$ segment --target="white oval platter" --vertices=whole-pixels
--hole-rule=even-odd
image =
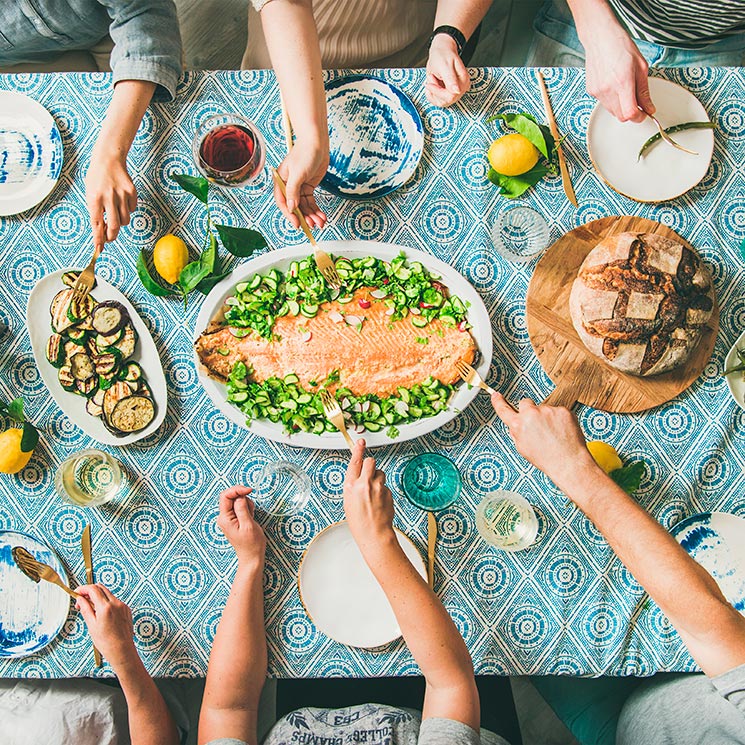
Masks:
[[[428,270],[441,276],[443,283],[453,295],[470,304],[467,317],[472,327],[471,331],[480,353],[477,370],[485,380],[490,367],[492,356],[492,335],[490,318],[483,301],[473,286],[451,266],[431,255],[414,249],[383,242],[354,240],[318,242],[319,247],[337,257],[357,257],[372,256],[389,261],[403,251],[409,260],[421,262]],[[294,446],[318,449],[346,449],[346,443],[340,433],[315,434],[302,432],[287,434],[281,423],[273,423],[267,420],[253,420],[249,426],[239,409],[227,402],[226,385],[210,377],[195,352],[195,361],[200,381],[215,405],[228,419],[264,438]],[[272,268],[285,271],[292,261],[311,255],[310,245],[305,245],[288,247],[265,254],[239,267],[213,289],[205,300],[198,316],[194,333],[195,341],[222,309],[225,299],[232,295],[235,285],[258,272],[265,272]],[[384,431],[363,433],[368,446],[375,447],[413,439],[434,431],[454,418],[473,401],[480,389],[461,385],[452,398],[447,409],[436,416],[397,426],[400,435],[392,440]]]
[[[138,432],[119,437],[107,430],[100,418],[89,415],[86,411],[86,399],[62,388],[58,380],[57,371],[46,358],[46,344],[52,332],[49,308],[56,293],[65,288],[61,279],[64,272],[80,270],[66,269],[50,274],[41,279],[30,294],[27,306],[27,325],[36,365],[47,388],[57,404],[73,423],[92,438],[103,444],[115,446],[129,445],[154,433],[161,425],[165,417],[167,406],[167,393],[166,380],[158,352],[147,326],[129,301],[120,291],[104,280],[97,278],[97,283],[91,294],[100,302],[110,300],[118,301],[128,310],[133,326],[138,336],[138,342],[132,360],[140,364],[152,393],[156,407],[156,418],[145,428]]]
[[[732,397],[740,408],[745,409],[745,373],[736,372],[726,376],[726,380]],[[732,347],[725,358],[724,369],[727,369],[738,364],[739,360],[737,352],[738,349],[745,349],[745,332],[743,332]]]

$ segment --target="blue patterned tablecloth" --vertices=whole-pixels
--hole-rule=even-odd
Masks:
[[[112,91],[107,74],[0,76],[0,87],[24,92],[51,110],[63,135],[65,162],[60,183],[45,202],[25,215],[0,221],[0,394],[5,400],[21,393],[43,434],[36,455],[19,477],[0,477],[0,527],[44,536],[79,581],[85,579],[79,541],[84,524],[91,520],[97,578],[132,606],[138,646],[151,673],[161,676],[203,675],[235,567],[234,554],[215,524],[218,491],[252,475],[268,460],[287,457],[304,467],[312,477],[313,501],[303,515],[264,522],[269,538],[265,584],[270,673],[275,676],[400,675],[417,670],[402,641],[380,651],[353,650],[333,642],[316,630],[301,606],[295,581],[302,553],[316,533],[342,516],[341,503],[323,497],[340,494],[347,455],[289,448],[254,437],[217,412],[197,381],[190,341],[201,299],[193,295],[186,315],[179,300],[160,300],[145,293],[134,271],[137,252],[171,230],[198,246],[205,230],[204,208],[166,177],[171,170],[193,172],[191,137],[200,122],[214,112],[241,111],[257,122],[267,141],[269,164],[276,164],[284,151],[278,92],[273,74],[262,72],[187,73],[174,103],[153,105],[138,132],[129,160],[140,201],[131,223],[99,261],[100,274],[127,294],[149,325],[161,354],[171,395],[165,423],[155,436],[117,452],[130,475],[129,493],[107,509],[84,510],[63,504],[54,493],[53,473],[64,457],[93,443],[62,414],[46,392],[32,357],[24,320],[26,301],[36,282],[49,271],[87,264],[91,248],[82,184],[88,157]],[[394,490],[397,523],[425,552],[426,516],[402,499],[399,486],[402,467],[413,454],[428,450],[446,453],[456,461],[464,480],[463,499],[440,516],[435,586],[469,646],[477,672],[647,675],[659,670],[692,670],[695,666],[671,625],[616,558],[592,524],[519,457],[483,395],[468,410],[438,432],[376,452]],[[548,218],[552,240],[579,224],[611,214],[634,214],[665,222],[696,246],[711,267],[721,308],[721,328],[712,359],[699,380],[682,397],[644,415],[614,415],[581,407],[578,413],[587,436],[613,443],[625,458],[644,458],[649,465],[638,499],[667,527],[702,509],[745,513],[745,413],[736,407],[720,374],[725,353],[745,325],[745,272],[736,246],[745,236],[745,76],[742,69],[701,69],[663,73],[696,93],[717,125],[714,159],[705,180],[686,196],[666,205],[640,205],[610,191],[591,169],[584,134],[594,101],[586,95],[582,70],[554,69],[546,74],[581,207],[576,210],[566,201],[558,178],[546,179],[524,199]],[[489,228],[506,203],[486,179],[485,147],[496,133],[486,116],[521,109],[545,118],[534,71],[522,69],[473,70],[471,91],[456,107],[444,110],[430,106],[423,95],[424,71],[394,70],[379,73],[408,92],[424,116],[426,148],[414,178],[399,192],[374,202],[347,202],[322,194],[320,200],[330,219],[323,237],[385,240],[429,251],[458,268],[480,292],[492,317],[495,354],[489,382],[514,400],[526,395],[540,400],[553,389],[531,349],[523,310],[532,267],[505,263],[490,247]],[[541,526],[536,546],[514,555],[497,551],[478,538],[473,520],[476,503],[494,488],[516,489],[536,506]],[[267,171],[253,187],[215,193],[213,214],[217,222],[259,226],[274,247],[302,242],[302,235],[286,225],[273,204]],[[81,617],[72,610],[61,637],[39,655],[0,663],[0,675],[57,677],[93,674],[89,639]]]

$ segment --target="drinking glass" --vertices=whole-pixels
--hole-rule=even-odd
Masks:
[[[481,537],[490,544],[505,551],[517,551],[526,548],[534,543],[538,532],[538,519],[532,506],[520,495],[514,492],[499,490],[487,495],[478,506],[476,512],[476,526]]]
[[[304,509],[309,500],[311,492],[311,483],[310,478],[304,470],[292,462],[284,460],[278,460],[265,465],[253,483],[249,484],[252,489],[250,497],[260,509],[271,515],[282,516],[287,516],[299,513]]]
[[[122,467],[119,461],[108,453],[95,449],[87,449],[70,456],[61,464],[55,474],[55,485],[58,495],[65,501],[80,507],[95,507],[109,502],[119,493],[123,480]]]
[[[504,258],[510,261],[523,263],[531,260],[542,253],[546,248],[548,244],[549,231],[547,222],[541,214],[529,207],[521,206],[506,209],[498,217],[491,234],[493,244],[496,251]]]
[[[460,475],[456,467],[450,459],[438,453],[423,453],[410,460],[405,467],[402,476],[402,489],[408,500],[421,509],[429,511],[438,511],[446,508],[457,500],[461,489],[461,480]]]
[[[211,116],[202,123],[197,130],[192,143],[193,156],[198,169],[207,179],[216,184],[233,187],[243,185],[255,179],[263,169],[265,157],[265,144],[259,131],[251,121],[239,115],[233,114],[221,114]]]

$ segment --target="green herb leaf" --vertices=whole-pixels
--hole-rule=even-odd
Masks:
[[[23,408],[24,406],[22,398],[18,397],[12,401],[9,405],[3,405],[3,412],[12,419],[20,423],[24,422],[25,418]]]
[[[188,294],[199,285],[201,281],[205,279],[210,272],[210,268],[203,265],[200,259],[187,264],[180,273],[178,283],[184,295]]]
[[[640,485],[646,469],[644,460],[640,460],[626,465],[618,469],[611,471],[609,475],[614,482],[629,494],[632,494],[638,489]]]
[[[204,177],[196,177],[186,174],[172,172],[169,176],[173,180],[183,189],[195,196],[206,205],[208,202],[208,196],[209,182]]]
[[[203,279],[196,287],[197,291],[201,292],[202,294],[207,295],[218,283],[231,274],[231,270],[220,274],[214,274]]]
[[[229,252],[235,256],[243,258],[251,256],[254,252],[267,246],[266,238],[259,232],[252,229],[216,224],[215,226],[219,234],[223,245]]]
[[[21,451],[26,453],[34,450],[39,440],[39,436],[35,427],[29,422],[24,422],[22,430],[22,437],[20,447]]]
[[[552,153],[554,148],[554,141],[547,127],[540,125],[531,115],[524,113],[508,113],[489,118],[487,122],[498,120],[504,121],[505,125],[521,134],[533,144],[545,158],[550,159]]]
[[[152,278],[148,269],[144,251],[143,249],[139,255],[136,266],[137,273],[144,287],[151,294],[160,297],[164,297],[176,294],[171,290],[164,287]]]
[[[549,171],[547,166],[539,163],[529,171],[518,176],[506,176],[495,171],[494,169],[490,168],[487,176],[491,182],[500,187],[500,194],[506,198],[511,199],[521,196],[528,188],[533,186],[545,176]]]

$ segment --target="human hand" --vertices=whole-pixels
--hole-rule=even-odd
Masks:
[[[266,539],[262,529],[256,521],[254,515],[254,502],[247,496],[252,492],[249,487],[235,486],[220,493],[219,512],[217,523],[235,550],[238,560],[239,567],[256,569],[263,567],[266,543]]]
[[[571,486],[573,480],[590,469],[594,471],[597,467],[586,445],[585,439],[575,416],[567,408],[544,405],[538,406],[529,399],[521,399],[518,412],[509,405],[501,394],[495,392],[490,399],[497,414],[507,427],[519,453],[531,463],[551,478],[558,487],[568,494],[572,491]]]
[[[89,212],[95,248],[102,249],[105,243],[115,240],[122,225],[129,225],[130,215],[137,207],[137,192],[126,168],[126,154],[112,156],[101,153],[98,144],[94,148],[85,181],[87,207]]]
[[[80,596],[76,602],[76,606],[80,611],[85,621],[94,644],[115,670],[133,659],[139,659],[133,640],[133,627],[131,611],[127,605],[116,597],[102,584],[80,586],[76,590]]]
[[[276,202],[282,212],[295,228],[300,228],[299,218],[294,214],[294,209],[299,206],[310,227],[322,228],[326,223],[327,217],[317,204],[313,192],[327,172],[329,163],[328,142],[325,147],[320,144],[306,144],[298,139],[278,168],[279,175],[286,184],[286,198],[277,184],[274,185],[274,194]]]
[[[430,47],[428,62],[426,69],[427,75],[426,79],[425,90],[428,100],[436,106],[447,107],[458,101],[470,88],[470,78],[467,70],[459,54],[455,40],[446,34],[440,33],[435,36]]]
[[[647,118],[645,113],[654,114],[656,110],[649,91],[648,64],[636,45],[625,30],[616,23],[599,26],[585,45],[586,57],[586,87],[589,94],[594,97],[614,116],[621,122],[631,121],[637,123]]]
[[[345,478],[343,497],[344,501],[344,510],[352,535],[364,556],[372,548],[384,546],[389,538],[395,538],[392,525],[394,514],[393,502],[391,492],[385,485],[386,477],[384,473],[376,468],[375,460],[371,457],[365,458],[365,439],[359,439],[355,445]]]

